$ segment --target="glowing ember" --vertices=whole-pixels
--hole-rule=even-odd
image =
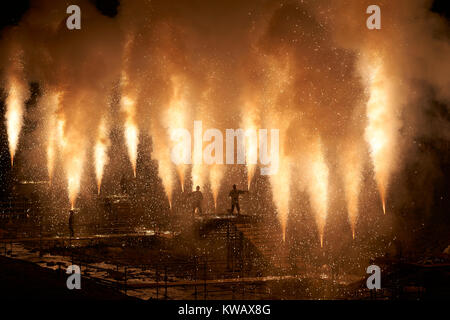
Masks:
[[[281,113],[276,109],[280,106],[277,105],[278,100],[289,84],[289,74],[290,70],[288,61],[277,61],[269,58],[268,65],[270,76],[270,80],[268,84],[267,96],[265,98],[268,102],[268,106],[271,110],[268,114],[268,118],[264,119],[269,123],[271,127],[279,129],[281,138],[279,142],[279,148],[278,152],[280,156],[279,160],[278,173],[270,175],[270,180],[272,188],[272,194],[275,205],[277,209],[277,215],[281,228],[283,241],[286,241],[286,232],[289,209],[291,173],[291,159],[287,154],[284,137],[286,137],[286,132],[290,122],[288,113]],[[270,141],[270,147],[272,149],[274,141]]]

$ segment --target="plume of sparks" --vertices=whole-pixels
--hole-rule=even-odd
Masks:
[[[395,135],[397,134],[398,126],[396,116],[393,111],[393,99],[391,84],[385,72],[386,72],[382,62],[377,58],[372,64],[368,64],[366,71],[369,75],[368,83],[369,91],[369,97],[366,110],[368,122],[365,132],[365,138],[369,145],[370,154],[374,168],[375,178],[380,195],[384,214],[386,211],[386,195],[394,157],[395,149]]]
[[[95,169],[97,184],[97,188],[98,194],[100,194],[101,186],[104,170],[104,168],[108,161],[107,150],[110,143],[108,135],[108,130],[105,118],[102,118],[100,122],[97,134],[97,137],[94,148],[94,155]]]
[[[132,166],[134,177],[136,177],[136,171],[137,153],[139,134],[138,128],[135,120],[136,114],[135,101],[131,98],[125,95],[121,99],[121,103],[122,109],[125,114],[124,131],[124,135],[127,147],[128,153],[129,158]]]
[[[278,100],[286,89],[290,82],[290,67],[289,60],[282,59],[278,61],[274,59],[268,59],[267,64],[269,72],[269,80],[267,84],[266,93],[264,99],[267,103],[266,107],[270,108],[269,117],[266,121],[274,128],[279,128],[280,132],[280,137],[283,137],[286,130],[289,126],[289,121],[286,113],[281,113],[276,109],[280,107]],[[291,188],[290,184],[291,174],[291,159],[287,154],[284,146],[286,141],[281,140],[279,143],[279,163],[278,172],[270,176],[273,200],[277,209],[277,216],[279,220],[282,232],[283,243],[286,239],[286,232]]]
[[[75,209],[75,202],[80,190],[81,179],[84,161],[84,151],[79,151],[77,152],[71,152],[66,159],[66,170],[68,185],[68,190],[69,200],[71,205],[71,209]]]
[[[319,233],[321,248],[323,245],[324,231],[327,217],[328,205],[328,184],[329,170],[325,161],[324,154],[320,140],[314,144],[310,154],[308,172],[309,176],[307,187],[312,208],[315,215],[315,218]]]
[[[11,167],[14,163],[14,157],[16,153],[20,134],[23,124],[24,107],[23,105],[25,97],[26,91],[25,85],[15,77],[11,77],[9,85],[8,95],[6,101],[6,114],[5,114],[7,134],[8,136],[9,148],[11,160]]]
[[[174,76],[171,79],[173,86],[173,93],[171,101],[165,117],[164,121],[169,131],[169,137],[173,131],[173,130],[186,127],[186,116],[187,108],[186,89],[180,77]],[[182,191],[184,191],[186,165],[181,163],[181,164],[176,165],[176,171],[178,175]],[[186,154],[185,155],[186,149],[182,148],[177,150],[181,153],[178,155],[178,157],[185,160]],[[176,142],[177,141],[172,141],[172,147]]]
[[[250,185],[256,171],[257,158],[258,154],[258,145],[256,133],[257,131],[255,109],[253,105],[249,103],[247,103],[244,108],[242,119],[242,125],[245,130],[246,137],[245,148],[245,152],[247,172],[247,190],[250,190]]]
[[[64,150],[67,146],[67,140],[65,136],[65,130],[66,122],[64,118],[64,117],[59,116],[57,120],[57,137],[58,145],[61,150]]]
[[[123,72],[121,80],[122,91],[121,104],[121,108],[125,116],[124,127],[124,136],[127,147],[128,155],[132,166],[134,177],[136,177],[136,169],[137,157],[139,138],[139,131],[136,120],[136,103],[134,98],[130,95],[128,91],[130,90],[129,80],[125,72],[124,74]]]
[[[358,214],[358,205],[362,176],[362,164],[361,155],[358,148],[353,145],[347,147],[343,153],[341,162],[345,196],[347,207],[348,218],[351,226],[353,240],[355,239],[356,225]]]
[[[282,238],[284,242],[286,238],[287,221],[289,210],[290,190],[291,166],[289,157],[285,156],[280,158],[280,162],[278,172],[270,176],[270,178],[272,189],[272,193],[274,202],[277,209],[277,216],[279,220],[281,226],[282,234]]]
[[[81,187],[81,180],[85,157],[85,152],[83,140],[75,130],[67,130],[65,116],[63,115],[58,115],[56,131],[58,144],[61,152],[64,165],[65,172],[67,179],[68,196],[71,205],[71,209],[75,209],[75,203]]]

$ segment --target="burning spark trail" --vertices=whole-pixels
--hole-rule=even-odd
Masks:
[[[80,192],[81,182],[85,157],[84,139],[76,129],[76,127],[72,127],[68,130],[66,127],[66,123],[64,115],[57,115],[60,117],[57,121],[57,136],[58,142],[62,156],[62,159],[67,180],[68,195],[71,206],[71,210],[75,208],[75,204],[77,197]]]
[[[102,117],[98,130],[97,136],[97,140],[94,147],[95,172],[96,173],[97,187],[98,194],[100,194],[102,180],[104,168],[108,161],[107,150],[110,143],[108,135],[108,129],[106,124],[106,120]]]
[[[128,154],[133,170],[134,177],[136,177],[136,172],[137,152],[139,135],[139,131],[136,122],[136,111],[135,104],[134,100],[127,96],[123,96],[121,100],[122,109],[125,113],[124,134],[125,139],[128,151]]]
[[[186,89],[182,82],[181,78],[174,75],[171,79],[173,86],[173,94],[166,114],[164,119],[163,119],[169,131],[168,134],[171,138],[172,144],[172,148],[175,144],[178,137],[173,137],[172,134],[174,130],[186,127],[186,113],[188,105],[186,97]],[[186,165],[182,164],[176,164],[176,169],[180,182],[182,191],[184,191],[185,175],[186,169]],[[176,156],[180,159],[186,159],[186,148],[179,148]]]
[[[174,178],[172,158],[185,159],[187,155],[186,148],[174,148],[180,138],[175,135],[177,129],[185,128],[186,115],[185,117],[187,103],[185,97],[185,92],[179,77],[173,76],[171,80],[173,87],[173,92],[167,109],[159,118],[153,120],[152,130],[153,144],[154,142],[153,156],[158,162],[158,173],[169,201],[170,208],[172,205],[172,198],[175,176]],[[186,165],[181,162],[175,166],[176,172],[178,175],[182,191],[184,191]],[[168,148],[169,145],[173,148]]]
[[[282,231],[282,237],[284,242],[286,238],[287,219],[289,211],[290,189],[291,174],[290,159],[287,157],[280,158],[280,163],[278,173],[270,176],[273,198],[275,205],[277,209],[277,216],[280,222],[281,227]]]
[[[270,127],[279,129],[279,136],[282,137],[278,147],[279,161],[278,172],[270,176],[273,200],[277,209],[277,215],[282,231],[282,236],[284,242],[286,239],[286,232],[289,209],[289,205],[291,189],[291,158],[287,153],[285,145],[286,141],[282,138],[286,136],[286,132],[291,120],[287,112],[279,112],[279,100],[289,85],[290,81],[290,68],[289,60],[283,61],[277,61],[271,58],[267,64],[269,72],[269,80],[267,86],[266,96],[264,98],[270,111],[268,118],[263,120],[270,124]],[[271,150],[275,146],[274,141],[270,141],[270,146]],[[260,144],[258,148],[263,148]]]
[[[369,88],[370,94],[366,109],[368,122],[365,133],[365,137],[369,145],[370,153],[374,168],[375,178],[379,191],[384,214],[386,213],[385,206],[386,193],[388,186],[394,160],[395,146],[395,140],[399,126],[396,116],[393,112],[392,90],[390,82],[385,72],[382,62],[377,63],[372,63],[367,71],[369,75]]]
[[[75,208],[75,202],[80,190],[81,179],[84,161],[84,152],[73,152],[70,156],[66,161],[66,171],[68,183],[68,193],[71,206],[71,210]]]
[[[328,208],[328,184],[329,170],[326,164],[320,140],[314,145],[309,158],[309,180],[307,186],[307,191],[308,189],[312,209],[315,215],[319,233],[321,247],[323,247],[323,240]]]
[[[20,134],[23,125],[23,121],[24,109],[23,105],[26,92],[25,86],[21,83],[17,79],[13,77],[10,82],[8,94],[6,101],[6,112],[5,116],[11,161],[11,166],[13,166],[14,161],[14,157],[16,153]]]
[[[355,238],[356,226],[358,215],[358,205],[362,176],[362,163],[360,150],[353,144],[348,146],[343,153],[341,161],[345,197],[347,206],[348,218],[351,226],[353,239]]]
[[[244,109],[242,117],[242,126],[245,130],[246,137],[245,146],[245,151],[247,171],[247,190],[249,190],[251,182],[256,171],[257,158],[258,154],[257,128],[255,119],[256,117],[254,108],[251,104],[247,103]]]
[[[67,141],[65,137],[65,121],[64,119],[60,117],[57,121],[57,137],[58,145],[61,150],[64,150],[67,145]]]

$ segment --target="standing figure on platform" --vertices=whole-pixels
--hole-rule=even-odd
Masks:
[[[200,186],[197,186],[195,191],[191,193],[192,199],[193,208],[192,215],[193,217],[195,214],[195,210],[198,209],[199,214],[202,214],[202,206],[203,196],[201,191],[200,190]]]
[[[230,213],[233,214],[234,212],[234,208],[236,207],[238,216],[240,214],[239,197],[239,195],[246,193],[248,193],[248,191],[240,190],[238,190],[236,185],[234,183],[233,187],[234,188],[230,191],[229,196],[231,199],[231,208]]]
[[[69,212],[69,222],[68,220],[69,228],[70,236],[71,238],[74,237],[74,211],[72,208]]]

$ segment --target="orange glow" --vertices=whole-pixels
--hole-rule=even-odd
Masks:
[[[359,196],[361,187],[363,162],[361,158],[361,149],[358,144],[353,141],[349,141],[342,149],[343,149],[340,155],[341,175],[342,173],[344,191],[347,208],[348,219],[351,227],[353,239],[355,238],[356,223],[359,215]]]
[[[314,213],[316,222],[318,229],[320,238],[321,246],[323,246],[323,239],[325,226],[327,218],[328,206],[328,186],[329,170],[324,158],[323,147],[319,138],[312,146],[312,149],[309,154],[308,173],[309,174],[307,188],[309,194],[311,206]]]
[[[128,151],[128,155],[132,166],[134,177],[136,177],[136,172],[137,152],[139,135],[139,131],[136,122],[136,114],[135,101],[131,98],[125,95],[121,100],[122,109],[125,113],[124,132],[125,141],[127,146]]]
[[[71,157],[66,160],[66,168],[68,184],[68,191],[71,208],[74,209],[75,205],[76,199],[80,191],[81,177],[83,168],[84,158],[84,152],[74,152]]]
[[[277,209],[277,215],[280,222],[282,233],[282,237],[284,242],[286,240],[286,236],[287,220],[289,211],[290,189],[290,174],[291,176],[290,159],[287,157],[282,157],[280,160],[280,166],[277,174],[271,175],[270,178],[272,189],[273,198]]]
[[[188,103],[186,95],[187,95],[187,88],[182,78],[178,76],[172,76],[171,79],[173,90],[172,97],[165,115],[163,115],[163,121],[168,130],[167,135],[170,137],[172,131],[176,129],[186,128],[187,121],[187,111]],[[184,191],[185,176],[186,170],[186,165],[182,164],[177,164],[176,169],[179,178],[182,191]],[[177,156],[181,159],[184,159],[186,150],[184,149],[179,149],[180,154]],[[171,141],[171,145],[174,146],[177,141]]]
[[[7,134],[8,136],[9,148],[11,160],[11,166],[13,166],[15,153],[16,154],[19,138],[23,124],[24,107],[23,105],[25,97],[26,90],[24,85],[17,79],[13,77],[10,81],[8,95],[6,101],[6,114],[5,114]]]
[[[245,152],[247,172],[247,190],[250,190],[250,185],[256,171],[257,164],[256,166],[258,151],[257,130],[256,117],[257,119],[256,113],[257,111],[255,107],[252,103],[246,103],[242,112],[242,119],[241,124],[244,129],[246,133],[245,146]],[[253,131],[255,135],[252,134]]]
[[[106,119],[102,118],[98,129],[97,138],[94,148],[94,155],[95,169],[97,184],[97,191],[100,195],[101,186],[104,170],[104,168],[108,161],[107,150],[109,145],[108,128],[107,130]]]
[[[51,94],[49,98],[50,110],[48,125],[48,131],[47,154],[47,165],[49,180],[49,185],[52,185],[53,174],[55,162],[56,154],[56,144],[58,137],[58,123],[56,115],[56,111],[59,106],[61,95],[61,93],[57,93]]]
[[[375,178],[379,191],[384,213],[385,213],[385,206],[386,192],[393,169],[395,160],[396,142],[400,124],[394,109],[394,92],[391,81],[387,75],[384,65],[379,57],[375,57],[363,70],[368,75],[369,99],[367,103],[366,111],[368,122],[365,132],[365,137],[369,145],[370,154],[374,168]]]

